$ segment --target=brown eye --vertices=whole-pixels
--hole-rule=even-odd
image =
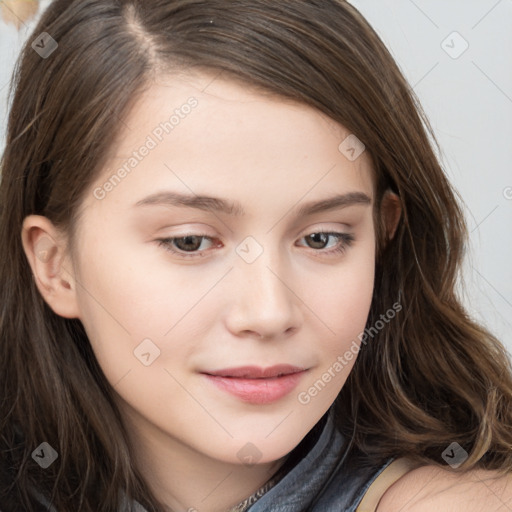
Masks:
[[[308,239],[313,242],[313,244],[312,248],[319,249],[324,249],[325,244],[327,243],[330,236],[326,233],[315,233],[305,237],[305,239]]]
[[[220,242],[215,243],[213,238],[203,234],[190,234],[180,237],[171,237],[157,240],[166,251],[184,258],[205,257],[206,249],[200,250],[202,242],[205,239],[211,242],[213,247],[220,247]],[[347,233],[328,232],[318,231],[302,238],[308,241],[308,246],[316,252],[322,255],[327,255],[343,253],[355,240],[354,236]],[[330,238],[333,238],[339,242],[332,248],[326,250],[325,248],[328,243]]]
[[[340,253],[344,252],[347,248],[351,246],[355,239],[353,235],[346,233],[329,232],[319,231],[303,237],[305,240],[309,241],[308,245],[314,249],[318,249],[318,252],[322,252],[323,254]],[[331,249],[325,250],[325,247],[331,237],[332,237],[338,240],[338,244]]]
[[[158,240],[159,246],[163,246],[168,251],[183,257],[200,257],[204,256],[204,250],[200,251],[199,250],[204,239],[211,241],[214,241],[211,237],[201,234],[190,234],[179,237],[171,237]],[[217,246],[220,244],[213,244],[212,245]]]
[[[178,249],[186,251],[197,251],[201,245],[202,241],[200,236],[191,236],[193,235],[174,239],[175,244]]]

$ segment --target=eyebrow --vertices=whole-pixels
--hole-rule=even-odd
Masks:
[[[133,207],[150,206],[171,206],[184,207],[217,212],[224,213],[228,215],[240,217],[245,215],[245,211],[240,203],[236,201],[232,202],[222,198],[199,195],[180,194],[176,192],[166,191],[153,194],[137,202]],[[344,194],[339,194],[322,200],[305,203],[298,209],[297,216],[310,216],[317,213],[346,207],[356,205],[371,205],[371,198],[363,192],[351,192]]]

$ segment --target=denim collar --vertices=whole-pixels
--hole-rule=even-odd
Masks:
[[[344,460],[347,446],[344,438],[335,425],[333,406],[331,407],[320,421],[325,423],[312,447],[298,463],[273,487],[253,505],[249,508],[249,512],[303,512],[307,510],[311,510],[321,493],[329,484]]]

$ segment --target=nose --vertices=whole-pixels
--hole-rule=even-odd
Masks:
[[[226,321],[228,329],[236,336],[275,339],[286,337],[301,328],[302,320],[301,306],[303,301],[295,289],[298,287],[291,273],[289,264],[275,250],[271,255],[269,250],[265,250],[256,260],[250,264],[241,259],[236,263],[231,276],[231,288],[229,292],[229,307]]]

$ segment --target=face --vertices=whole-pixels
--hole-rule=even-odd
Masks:
[[[240,464],[247,454],[260,463],[277,460],[291,451],[318,421],[334,401],[351,370],[370,307],[374,280],[375,235],[372,214],[374,194],[370,159],[366,152],[350,151],[349,131],[310,107],[266,96],[230,81],[205,75],[183,76],[154,83],[124,120],[124,129],[102,173],[84,199],[73,260],[77,308],[101,368],[115,390],[122,413],[142,438],[155,439],[224,462]],[[249,366],[265,369],[279,364],[296,367],[293,375],[256,380],[257,373],[225,371],[223,377],[210,375],[218,371]],[[281,367],[275,373],[292,371],[291,367]]]

